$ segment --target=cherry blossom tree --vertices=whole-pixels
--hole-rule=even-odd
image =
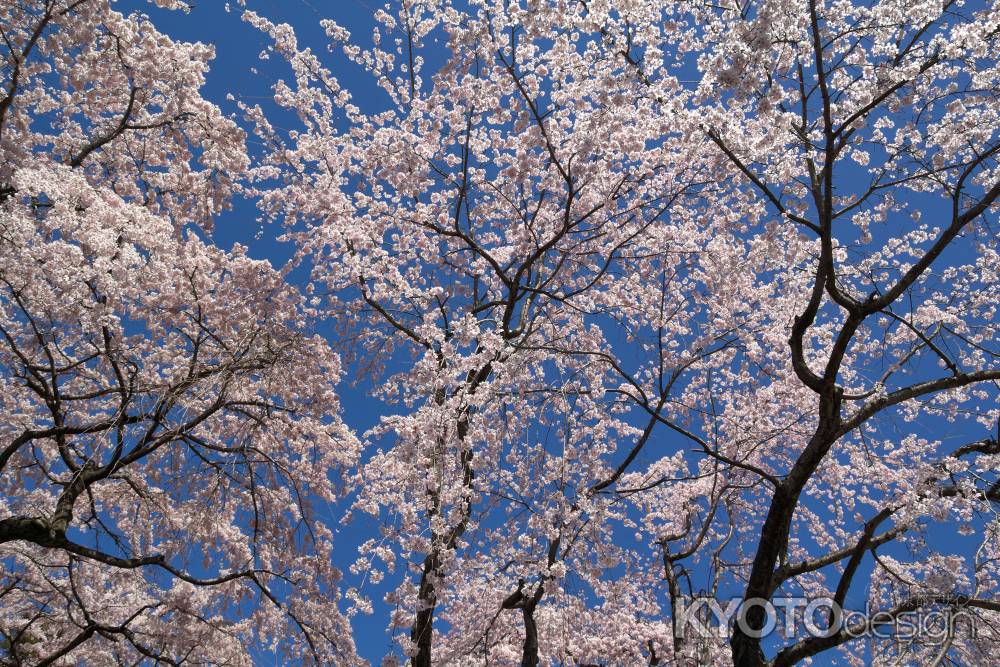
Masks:
[[[791,664],[844,645],[843,660],[982,662],[995,648],[996,576],[996,360],[997,236],[990,220],[999,193],[996,4],[755,2],[736,4],[589,2],[441,2],[405,2],[379,13],[371,47],[363,47],[335,22],[324,23],[330,40],[373,76],[387,95],[384,108],[357,101],[313,51],[299,47],[291,27],[248,14],[290,64],[295,81],[276,86],[276,102],[298,114],[304,130],[290,134],[271,127],[262,108],[245,108],[273,152],[261,175],[287,184],[263,196],[264,209],[287,224],[327,308],[386,398],[401,407],[367,435],[375,452],[359,472],[358,510],[383,519],[383,531],[364,546],[355,570],[376,582],[390,574],[402,582],[387,595],[402,651],[412,664]],[[766,621],[759,605],[727,637],[685,637],[679,611],[702,594],[722,598],[727,590],[749,601],[796,595],[831,598],[840,606],[862,594],[886,625],[903,612],[945,608],[973,610],[984,626],[956,628],[946,643],[896,642],[859,651],[849,640],[877,627],[851,627],[820,638],[798,629],[775,640],[753,637]],[[970,538],[954,553],[951,530]]]
[[[251,664],[264,654],[302,655],[318,664],[355,664],[354,646],[337,606],[339,573],[331,561],[331,531],[317,513],[338,498],[338,471],[354,463],[357,442],[337,417],[339,360],[324,341],[309,332],[310,307],[268,262],[251,259],[240,246],[226,253],[205,239],[215,216],[226,207],[248,163],[241,130],[199,93],[212,49],[174,41],[158,32],[142,14],[122,15],[102,0],[3,2],[4,88],[0,111],[0,377],[3,389],[0,452],[0,660],[11,665],[120,664]]]
[[[789,379],[803,387],[810,418],[803,437],[788,449],[787,462],[772,468],[775,483],[754,540],[745,594],[748,600],[798,590],[829,595],[840,605],[858,590],[888,624],[900,613],[933,607],[970,610],[981,619],[978,638],[969,627],[956,627],[947,642],[934,645],[887,643],[877,661],[986,664],[995,650],[998,603],[995,565],[998,439],[997,382],[997,233],[994,216],[1000,191],[1000,118],[996,3],[761,3],[738,16],[713,10],[706,19],[714,54],[700,89],[719,100],[722,114],[737,113],[739,134],[712,119],[704,124],[706,133],[785,227],[805,232],[814,245],[788,331]],[[768,660],[753,632],[736,627],[731,641],[736,665],[790,665],[851,640],[851,626],[823,637],[793,637]],[[752,630],[764,627],[761,607],[747,617]],[[956,537],[922,534],[933,523]],[[955,550],[962,534],[972,538]]]
[[[352,60],[373,72],[391,103],[391,110],[366,115],[310,50],[299,48],[292,29],[250,12],[246,18],[273,38],[273,49],[290,63],[295,82],[277,84],[276,101],[298,113],[307,132],[289,137],[270,126],[262,108],[245,109],[274,153],[259,176],[286,179],[284,188],[262,193],[264,210],[286,223],[313,271],[313,289],[360,358],[354,362],[379,376],[379,395],[402,410],[386,415],[368,437],[377,449],[359,471],[356,511],[385,518],[382,534],[366,543],[354,570],[376,581],[403,570],[388,597],[403,653],[417,666],[484,659],[490,664],[592,658],[614,627],[630,627],[641,635],[612,649],[620,660],[644,661],[671,653],[669,613],[659,598],[660,550],[617,545],[614,530],[632,519],[640,487],[657,488],[675,473],[690,482],[671,485],[672,512],[700,523],[730,496],[734,485],[719,476],[719,467],[755,470],[751,461],[735,461],[684,427],[692,409],[731,380],[712,373],[727,366],[745,334],[762,328],[771,287],[740,266],[746,247],[738,236],[740,215],[713,183],[721,160],[703,159],[709,138],[668,126],[654,96],[636,94],[634,67],[598,39],[581,55],[560,8],[464,14],[455,8],[407,4],[401,18],[380,14],[381,30],[401,45],[402,60],[380,46],[363,52],[331,21],[325,28]],[[671,456],[637,472],[631,467],[655,435],[669,429],[699,446],[701,457]],[[424,82],[419,48],[439,34],[449,59]],[[614,595],[602,611],[571,633],[564,629],[590,607],[595,595]],[[675,112],[681,114],[690,95],[669,79]],[[752,262],[765,265],[772,248],[761,248]],[[559,38],[546,50],[534,43],[551,35]],[[649,532],[662,535],[663,523],[650,519]],[[737,271],[727,281],[718,276],[723,265]],[[369,605],[362,592],[352,592],[362,609]],[[627,566],[636,576],[622,578],[616,569]],[[438,616],[452,631],[436,631]]]

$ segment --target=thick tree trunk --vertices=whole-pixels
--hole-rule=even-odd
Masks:
[[[417,611],[411,633],[411,640],[416,644],[417,652],[411,659],[411,667],[431,667],[433,631],[433,621],[436,604],[436,592],[433,585],[430,581],[430,577],[436,566],[434,555],[428,555],[425,561],[418,591],[418,600],[423,607]]]
[[[761,532],[762,538],[758,547],[743,600],[749,600],[757,598],[769,599],[772,593],[772,576],[781,552],[786,544],[791,520],[797,502],[798,492],[790,497],[782,487],[775,491],[768,514]],[[750,636],[743,632],[737,623],[731,641],[731,647],[735,667],[761,667],[767,663],[761,647],[760,638]],[[766,621],[765,611],[758,604],[749,609],[746,615],[746,625],[754,631],[763,628]]]
[[[770,600],[776,587],[775,572],[787,549],[793,516],[803,489],[837,438],[843,390],[826,381],[819,400],[819,421],[816,431],[784,480],[775,489],[763,527],[744,596],[744,601],[757,599]],[[761,667],[767,663],[761,647],[762,638],[749,636],[737,625],[730,641],[735,667]],[[746,615],[746,624],[753,632],[765,627],[766,611],[759,604],[751,607]]]
[[[522,610],[522,615],[524,620],[525,634],[525,638],[523,648],[521,667],[536,667],[539,663],[539,649],[537,625],[534,619],[534,614],[537,604],[537,600],[534,596],[533,598],[526,600]]]

